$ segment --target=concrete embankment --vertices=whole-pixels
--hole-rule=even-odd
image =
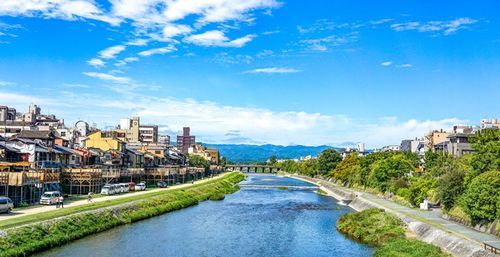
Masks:
[[[410,230],[414,232],[419,240],[432,244],[439,247],[443,250],[457,257],[496,257],[500,256],[484,249],[481,243],[463,238],[459,236],[445,231],[429,224],[425,223],[376,203],[364,198],[362,192],[356,192],[356,191],[335,186],[331,183],[316,179],[312,179],[300,176],[292,176],[295,178],[309,182],[317,185],[331,196],[340,201],[349,202],[348,206],[357,211],[362,211],[371,208],[379,208],[396,215],[407,225]]]

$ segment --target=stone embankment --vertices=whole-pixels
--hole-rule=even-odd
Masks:
[[[357,211],[362,211],[371,208],[378,208],[397,215],[407,225],[410,230],[414,232],[419,240],[438,246],[443,250],[457,257],[496,257],[500,256],[484,249],[483,245],[481,243],[461,237],[461,236],[450,233],[424,222],[420,221],[401,213],[371,201],[362,197],[363,193],[337,186],[332,183],[322,180],[299,176],[292,176],[295,178],[303,180],[317,185],[331,196],[345,203],[350,207]]]

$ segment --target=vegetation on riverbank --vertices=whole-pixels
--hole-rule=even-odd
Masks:
[[[244,175],[240,173],[235,172],[226,175],[221,178],[185,188],[168,191],[164,191],[160,194],[141,200],[101,209],[85,212],[50,220],[43,223],[36,223],[11,229],[0,235],[0,256],[4,257],[17,256],[24,256],[66,243],[86,236],[107,230],[113,227],[134,222],[197,204],[198,202],[211,199],[220,200],[221,196],[235,192],[240,188],[234,184],[244,179]]]
[[[457,157],[444,153],[428,151],[422,159],[415,154],[400,152],[377,152],[361,157],[356,152],[343,159],[339,158],[340,154],[332,150],[321,153],[318,158],[301,162],[287,161],[277,164],[289,172],[309,176],[316,176],[331,179],[344,186],[373,191],[380,193],[401,204],[416,207],[426,199],[433,203],[440,203],[444,211],[453,216],[460,209],[461,219],[468,220],[474,225],[480,223],[490,223],[500,218],[500,129],[484,129],[469,138],[474,152]]]
[[[349,237],[364,243],[377,247],[374,256],[379,257],[444,257],[449,256],[440,250],[440,248],[427,243],[415,240],[405,239],[405,225],[399,218],[380,209],[368,209],[361,212],[353,213],[349,213],[341,217],[337,222],[337,229],[341,232]]]

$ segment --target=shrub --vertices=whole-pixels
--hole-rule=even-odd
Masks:
[[[445,257],[450,256],[442,252],[440,248],[430,244],[420,241],[414,240],[400,239],[396,239],[391,241],[377,249],[374,253],[374,257]]]
[[[379,246],[392,239],[397,238],[404,238],[405,232],[404,224],[396,216],[387,213],[383,210],[379,209],[369,209],[356,213],[350,213],[343,216],[337,221],[337,229],[348,236],[367,244]]]
[[[493,221],[495,219],[500,217],[500,171],[489,171],[491,172],[486,172],[474,178],[461,198],[461,204],[466,214],[475,222],[483,220]]]

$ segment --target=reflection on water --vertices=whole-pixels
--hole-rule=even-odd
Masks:
[[[338,205],[335,199],[316,194],[313,189],[292,189],[282,190],[275,188],[258,188],[246,187],[234,194],[228,196],[222,201],[207,201],[195,206],[101,233],[43,253],[37,256],[74,256],[78,257],[99,256],[173,256],[177,257],[188,256],[196,257],[201,256],[213,257],[254,256],[260,257],[287,256],[371,256],[372,249],[346,238],[337,232],[335,228],[336,220],[342,215],[353,210],[347,207]],[[309,183],[293,179],[266,175],[250,175],[247,181],[241,183],[250,184],[311,186]]]

